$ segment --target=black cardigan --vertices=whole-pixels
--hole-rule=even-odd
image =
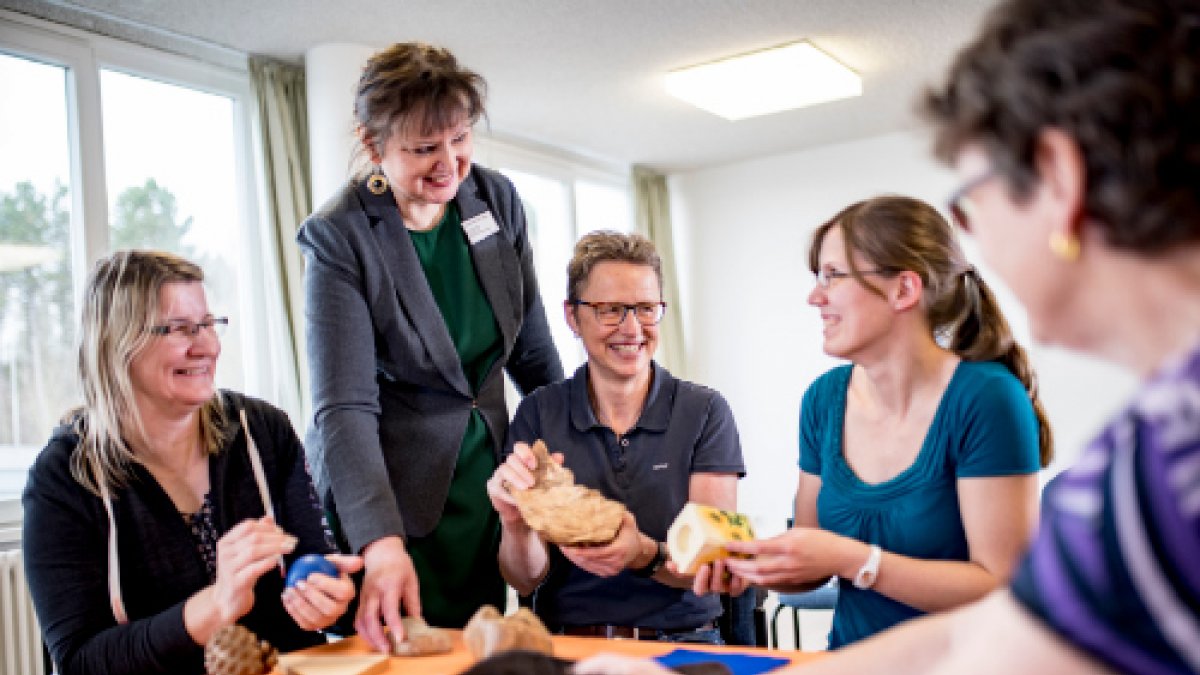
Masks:
[[[112,492],[118,535],[121,587],[129,623],[119,626],[113,617],[108,592],[108,521],[103,501],[78,484],[70,474],[70,456],[80,440],[68,426],[58,427],[31,470],[24,492],[23,550],[28,581],[43,636],[62,675],[141,673],[204,673],[203,652],[186,631],[183,620],[184,601],[209,584],[206,570],[187,525],[167,495],[144,466],[134,465],[130,485]],[[233,437],[209,462],[213,515],[219,537],[241,521],[265,515],[252,471],[238,412],[244,408],[263,462],[279,526],[300,539],[294,554],[332,551],[306,467],[302,447],[286,415],[267,403],[230,392],[221,392]],[[284,652],[324,642],[322,634],[301,630],[282,607],[283,580],[277,572],[267,572],[255,586],[255,607],[239,622]]]

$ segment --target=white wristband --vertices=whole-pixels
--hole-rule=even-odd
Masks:
[[[857,573],[852,581],[855,587],[865,590],[871,588],[874,584],[877,578],[882,554],[881,548],[877,545],[872,545],[867,560]]]

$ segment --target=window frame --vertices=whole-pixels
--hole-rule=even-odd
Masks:
[[[249,320],[236,327],[243,344],[244,362],[242,391],[271,399],[277,374],[270,340],[280,332],[273,324],[279,313],[269,298],[269,285],[274,277],[275,263],[266,256],[267,233],[261,207],[262,174],[254,118],[255,105],[244,55],[241,69],[217,64],[52,23],[6,10],[0,10],[0,53],[65,68],[66,75],[70,196],[71,202],[70,227],[71,259],[75,307],[79,307],[90,266],[109,252],[109,221],[100,83],[100,70],[110,70],[229,98],[233,108],[235,202],[241,234],[234,265],[238,275],[239,317],[266,317],[251,327]],[[20,513],[19,499],[0,499],[0,514]],[[287,410],[295,419],[298,410]]]
[[[573,244],[581,235],[578,214],[577,190],[580,182],[589,182],[619,189],[627,194],[629,199],[631,231],[637,231],[632,175],[629,165],[581,157],[547,148],[536,148],[523,144],[480,134],[475,138],[473,161],[498,171],[510,169],[562,184],[566,187],[568,217],[571,230],[569,239]],[[572,375],[571,367],[587,360],[582,346],[577,344],[574,353],[560,353],[568,377]],[[561,305],[547,305],[545,309],[548,322],[563,321]],[[508,399],[513,412],[520,397],[509,382]],[[540,248],[538,241],[531,240],[535,254]],[[539,270],[539,281],[547,276]]]

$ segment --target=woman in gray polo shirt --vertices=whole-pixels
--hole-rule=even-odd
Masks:
[[[566,320],[585,347],[589,360],[568,380],[541,388],[521,402],[509,431],[505,460],[488,483],[488,493],[501,518],[502,536],[499,558],[503,575],[524,597],[532,594],[534,611],[557,633],[720,643],[712,622],[721,612],[716,596],[701,598],[690,592],[691,578],[677,576],[664,567],[666,530],[687,501],[736,510],[736,480],[744,471],[739,439],[730,408],[720,393],[676,378],[653,361],[663,310],[661,264],[652,242],[640,236],[597,231],[580,239],[568,268],[568,298],[564,306]],[[574,474],[577,481],[625,504],[629,511],[614,541],[601,547],[548,546],[522,519],[504,485],[523,490],[532,484],[537,461],[527,445],[541,438]]]

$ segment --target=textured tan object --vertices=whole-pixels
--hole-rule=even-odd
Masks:
[[[382,654],[310,654],[294,653],[279,656],[279,666],[286,675],[373,675],[386,673],[389,667],[389,656]]]
[[[608,543],[614,539],[621,525],[625,510],[622,504],[608,499],[597,491],[574,483],[572,472],[551,459],[543,441],[539,440],[532,445],[539,464],[534,472],[535,484],[527,490],[512,490],[511,493],[526,523],[551,543],[563,545],[594,545]]]
[[[465,627],[463,637],[465,644],[474,658],[481,659],[503,652],[513,650],[535,651],[549,655],[553,655],[553,644],[550,634],[539,618],[526,608],[521,608],[511,616],[503,617],[494,606],[486,605],[478,610]]]
[[[749,519],[744,515],[694,503],[687,503],[668,530],[667,545],[670,557],[682,574],[693,575],[701,566],[718,559],[733,555],[724,546],[731,541],[749,541],[755,538]]]
[[[450,633],[442,629],[429,626],[422,618],[407,616],[402,618],[405,637],[403,641],[393,641],[393,654],[399,656],[427,656],[448,653],[453,649],[453,640]]]
[[[204,657],[206,672],[210,675],[264,675],[273,669],[277,661],[277,652],[267,641],[260,641],[253,632],[240,625],[236,624],[219,629],[206,644]]]

